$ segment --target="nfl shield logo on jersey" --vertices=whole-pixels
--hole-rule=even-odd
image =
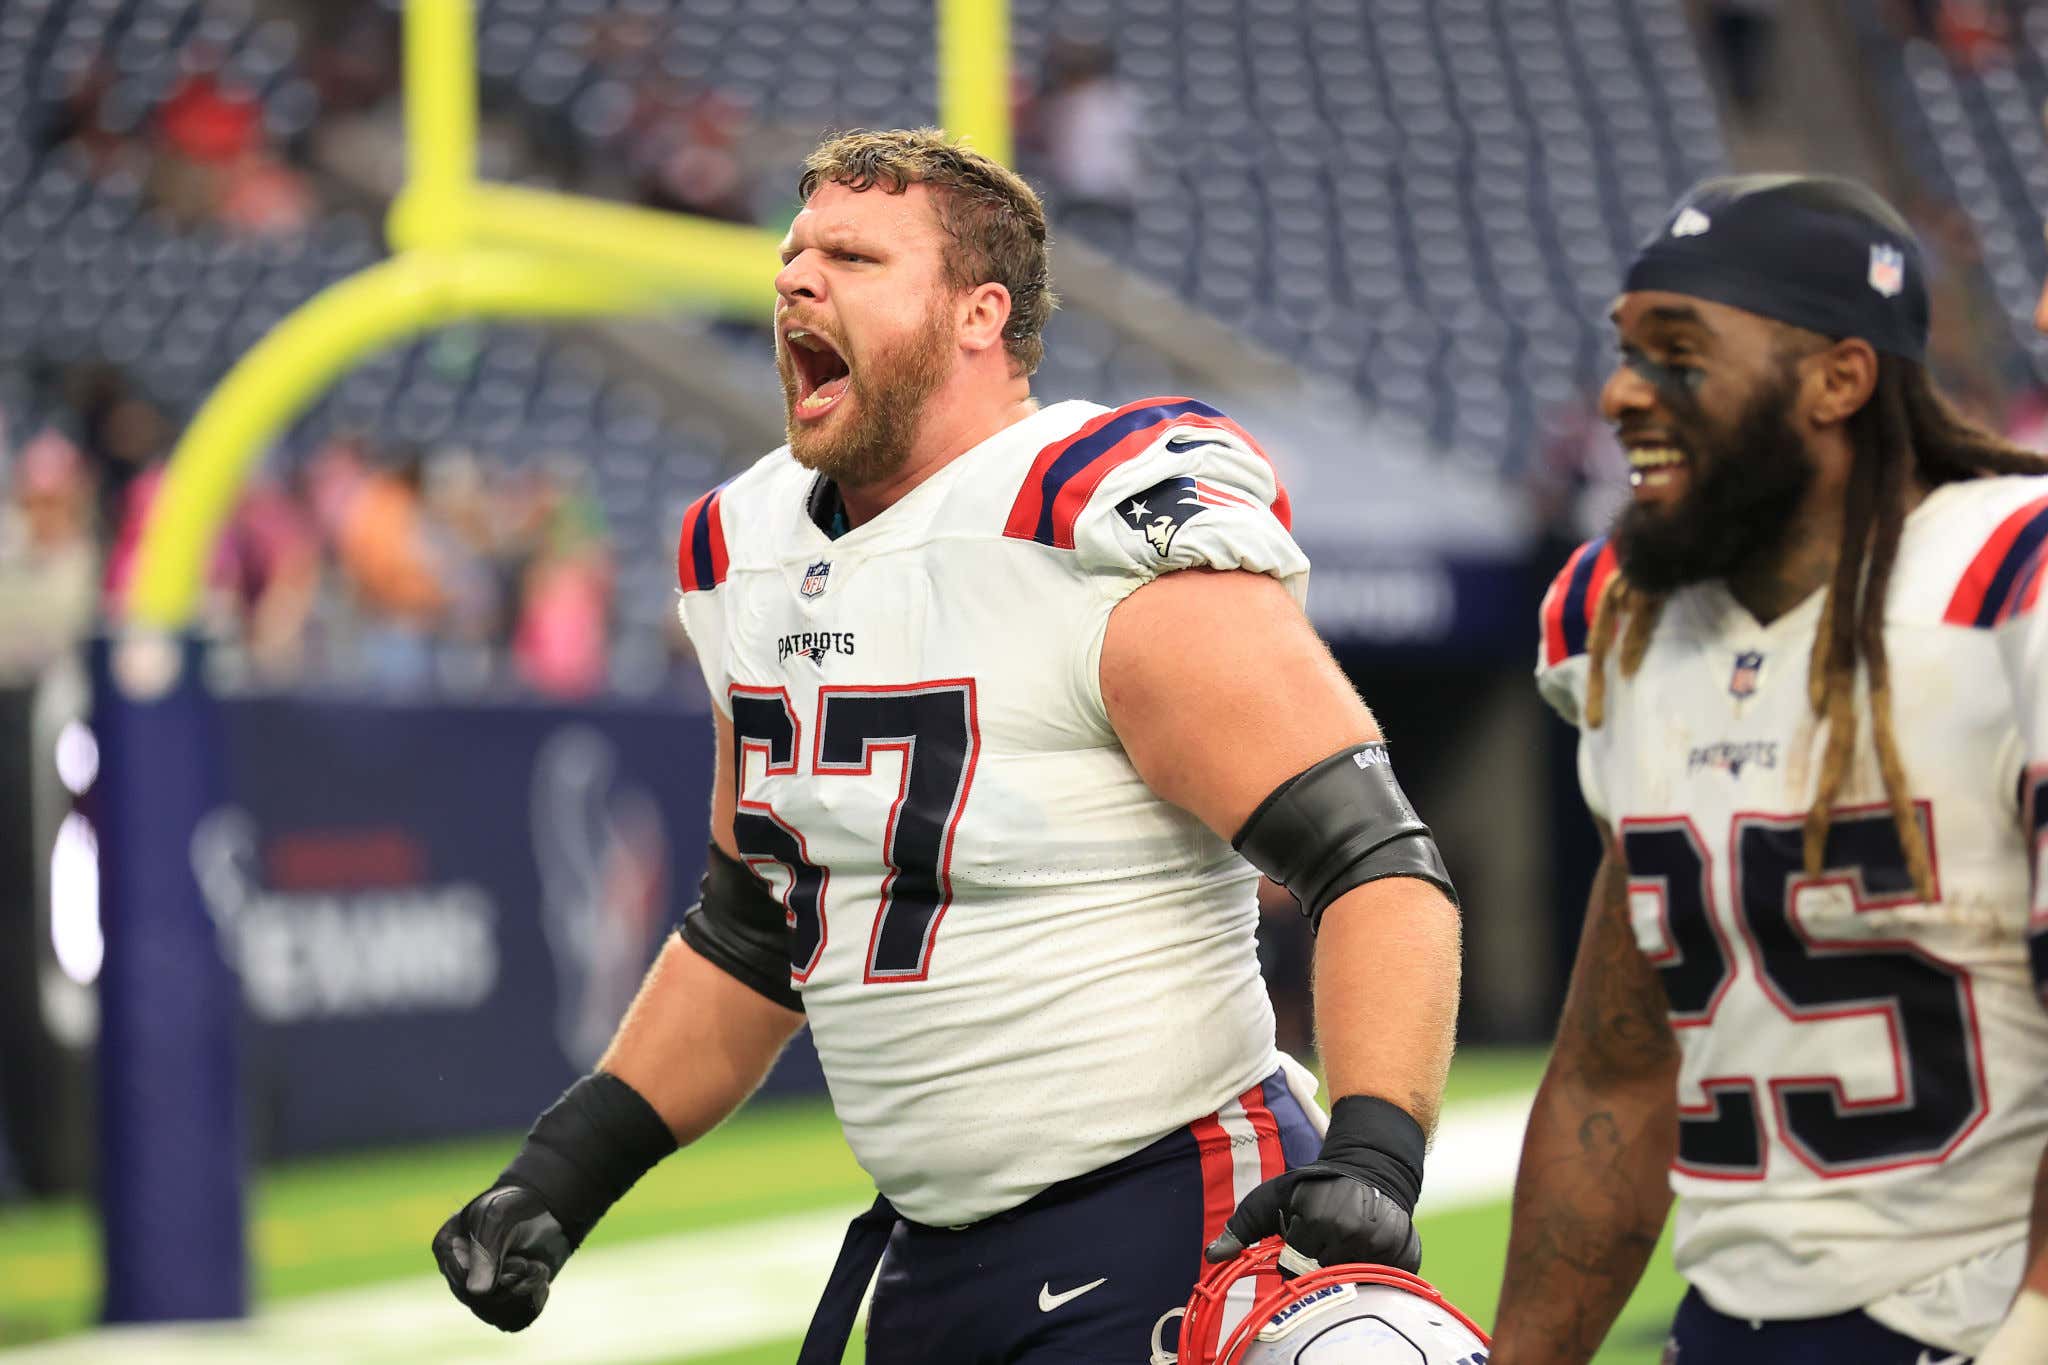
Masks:
[[[819,561],[809,565],[799,587],[800,595],[807,600],[819,597],[826,589],[831,566],[829,561]]]
[[[1873,245],[1870,250],[1868,281],[1871,287],[1885,297],[1893,297],[1900,293],[1903,286],[1904,268],[1903,252],[1898,248],[1878,245]]]
[[[1756,692],[1765,655],[1756,651],[1742,651],[1735,655],[1733,670],[1728,687],[1730,694],[1739,699],[1746,699]]]

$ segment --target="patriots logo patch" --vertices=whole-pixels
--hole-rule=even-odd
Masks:
[[[1174,476],[1163,480],[1119,505],[1119,513],[1130,528],[1144,536],[1157,556],[1166,559],[1179,528],[1207,509],[1226,506],[1251,507],[1246,499],[1190,476]]]

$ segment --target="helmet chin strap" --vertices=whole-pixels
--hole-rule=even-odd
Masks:
[[[1300,1252],[1290,1245],[1283,1244],[1277,1258],[1277,1265],[1286,1275],[1299,1277],[1323,1269],[1322,1263],[1317,1259]]]
[[[1149,1365],[1177,1365],[1177,1354],[1166,1349],[1163,1343],[1163,1331],[1168,1322],[1178,1317],[1184,1320],[1187,1312],[1186,1307],[1179,1307],[1168,1311],[1157,1320],[1152,1330],[1150,1343],[1151,1351]]]

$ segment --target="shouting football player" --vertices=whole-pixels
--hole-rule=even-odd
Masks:
[[[2029,1200],[2048,1135],[2048,1025],[2027,943],[2035,822],[2026,747],[2048,650],[2013,661],[2036,605],[2048,519],[2048,464],[1959,417],[1924,371],[1928,300],[1921,250],[1899,215],[1861,185],[1822,177],[1751,176],[1709,180],[1690,192],[1634,261],[1613,314],[1621,355],[1601,400],[1630,457],[1632,494],[1611,531],[1573,556],[1545,600],[1539,670],[1542,693],[1580,728],[1581,783],[1606,845],[1554,1053],[1524,1142],[1494,1365],[1558,1365],[1589,1360],[1637,1281],[1676,1194],[1676,1264],[1690,1285],[1665,1348],[1667,1362],[1923,1364],[1972,1356],[2006,1365],[2048,1360],[2037,1298],[2014,1300],[2029,1259]]]
[[[801,1358],[834,1363],[878,1260],[866,1358],[874,1362],[1125,1362],[1142,1359],[1203,1268],[1285,1228],[1294,1264],[1364,1260],[1414,1269],[1421,1252],[1410,1219],[1450,1054],[1458,978],[1458,915],[1436,846],[1396,785],[1379,730],[1302,615],[1306,570],[1275,473],[1253,439],[1210,406],[1185,398],[1037,406],[1029,391],[1051,307],[1045,219],[1033,191],[1009,171],[928,131],[847,134],[811,154],[776,284],[775,353],[787,400],[789,443],[688,509],[680,543],[681,611],[718,711],[712,847],[701,900],[663,951],[599,1067],[542,1116],[500,1179],[443,1227],[434,1249],[453,1291],[483,1319],[513,1331],[533,1320],[565,1258],[642,1171],[732,1113],[807,1019],[848,1141],[884,1196],[849,1232]],[[1279,1053],[1253,950],[1258,871],[1291,888],[1320,929],[1317,976],[1322,1055],[1336,1100],[1324,1134],[1309,1082]]]

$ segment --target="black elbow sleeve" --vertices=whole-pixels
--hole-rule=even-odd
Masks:
[[[760,995],[785,1008],[802,1011],[801,997],[790,983],[790,932],[785,909],[750,870],[713,845],[710,849],[699,902],[685,910],[680,931],[685,942],[701,956]]]
[[[1329,904],[1357,885],[1387,877],[1413,877],[1435,885],[1456,905],[1457,893],[1428,828],[1410,806],[1393,773],[1383,741],[1343,750],[1301,772],[1271,792],[1236,834],[1232,845],[1256,868],[1295,895],[1316,928]]]

